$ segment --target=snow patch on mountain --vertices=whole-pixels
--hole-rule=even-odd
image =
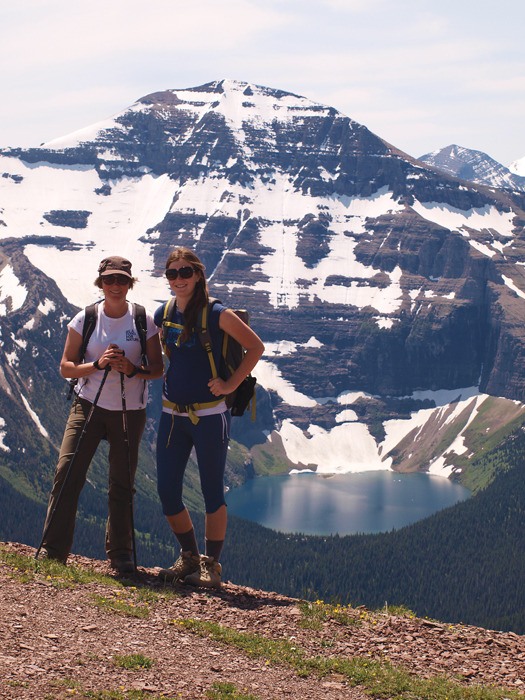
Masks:
[[[42,144],[42,148],[49,148],[55,150],[63,150],[71,148],[75,148],[82,144],[97,141],[100,135],[104,134],[109,129],[117,129],[124,133],[128,131],[129,127],[122,125],[118,120],[124,113],[133,112],[143,112],[147,111],[146,106],[138,102],[125,110],[114,115],[89,126],[80,129]]]
[[[494,230],[501,236],[512,239],[514,232],[514,213],[500,211],[494,207],[487,205],[481,208],[474,208],[464,211],[451,206],[436,202],[423,202],[415,201],[412,207],[420,216],[450,230],[459,232],[466,238],[470,237],[469,229],[488,231]]]
[[[336,416],[338,425],[329,430],[314,424],[303,431],[288,420],[283,421],[280,429],[275,432],[281,439],[287,456],[297,467],[292,472],[300,471],[302,465],[311,469],[311,465],[318,465],[315,471],[326,474],[386,470],[391,471],[393,460],[389,455],[409,434],[416,451],[418,443],[438,423],[449,425],[468,408],[470,413],[465,425],[451,444],[445,444],[442,453],[436,456],[427,467],[428,473],[448,478],[455,470],[452,456],[464,454],[467,450],[464,440],[465,432],[489,395],[479,393],[477,386],[463,389],[417,392],[411,395],[411,399],[432,401],[436,406],[411,412],[410,418],[385,421],[384,426],[386,435],[382,442],[377,443],[363,423],[359,423],[356,413],[350,409],[346,409]]]
[[[524,299],[525,299],[525,293],[515,285],[515,283],[508,277],[502,274],[502,278],[506,286],[508,287],[520,297]]]
[[[467,449],[464,443],[464,433],[489,395],[480,394],[477,387],[470,387],[466,389],[416,392],[410,398],[422,400],[431,400],[436,404],[435,408],[422,409],[412,413],[409,420],[397,420],[387,421],[384,425],[386,436],[380,446],[383,454],[387,454],[397,446],[408,435],[417,429],[412,441],[416,450],[418,441],[423,434],[427,425],[446,424],[452,423],[466,408],[470,406],[470,415],[464,427],[451,444],[445,447],[443,453],[436,457],[428,467],[428,472],[435,475],[448,477],[454,472],[454,464],[445,464],[447,457],[451,458],[452,453],[459,455],[464,453]]]
[[[380,459],[375,441],[364,424],[355,422],[342,424],[328,430],[316,425],[310,425],[305,432],[288,420],[284,420],[278,434],[281,438],[288,458],[297,465],[317,465],[316,473],[335,474],[382,470],[389,469],[392,460],[388,459],[384,462]]]
[[[313,113],[328,112],[330,108],[322,106],[306,98],[286,92],[280,92],[240,81],[226,79],[211,83],[203,90],[198,87],[187,89],[175,89],[166,91],[166,95],[173,95],[179,103],[180,109],[192,112],[201,120],[207,112],[213,111],[223,116],[238,139],[243,143],[244,123],[247,122],[264,127],[272,124],[277,118],[279,122],[295,120],[302,117],[310,117]],[[144,105],[147,110],[146,98],[137,104]],[[220,84],[221,90],[216,89]]]
[[[387,273],[391,283],[383,290],[363,283],[377,274],[376,270],[357,261],[354,252],[358,242],[356,238],[365,232],[366,219],[402,210],[402,205],[393,199],[392,193],[383,188],[370,197],[350,197],[305,198],[304,194],[293,189],[291,183],[285,178],[276,178],[277,183],[269,187],[262,183],[257,186],[257,214],[267,222],[261,229],[260,243],[272,252],[262,255],[262,262],[253,268],[263,273],[266,279],[255,283],[249,288],[267,292],[273,308],[286,307],[290,309],[297,308],[304,299],[311,301],[315,299],[335,304],[352,305],[359,308],[372,307],[382,314],[387,314],[400,309],[402,298],[400,283],[402,273],[399,267]],[[328,251],[317,265],[310,267],[297,255],[297,221],[304,217],[305,203],[312,210],[322,211],[329,203],[331,215]],[[197,203],[191,199],[191,193],[186,188],[177,201],[177,209],[182,212],[196,208]],[[327,284],[327,279],[334,275],[334,270],[353,280],[348,284]],[[207,198],[207,215],[218,209],[217,196]],[[244,287],[237,282],[225,285],[228,291]],[[228,215],[228,202],[220,204],[222,213]],[[238,204],[233,202],[234,209],[238,211]],[[275,214],[278,210],[280,216],[276,221]],[[204,195],[199,190],[199,198]]]
[[[279,370],[274,364],[261,359],[257,365],[256,372],[257,380],[265,389],[275,391],[288,405],[293,406],[312,407],[316,405],[315,399],[308,397],[296,390],[290,382],[284,378]]]
[[[4,442],[6,435],[6,431],[2,429],[6,427],[6,423],[3,417],[0,417],[0,449],[1,449],[6,452],[10,452],[10,449]]]
[[[359,423],[357,413],[347,406],[359,399],[366,398],[366,394],[359,392],[346,392],[338,397],[330,397],[324,400],[316,400],[296,390],[290,382],[283,378],[277,367],[269,360],[262,360],[257,364],[256,373],[260,385],[277,393],[284,402],[291,406],[310,408],[333,400],[346,407],[335,416],[336,426],[329,430],[312,423],[305,432],[286,419],[275,433],[281,438],[288,459],[296,465],[318,465],[316,471],[320,473],[343,473],[391,469],[392,458],[383,456],[418,425],[424,426],[434,412],[446,404],[446,399],[453,401],[463,394],[466,402],[471,396],[470,389],[447,392],[417,392],[412,398],[434,400],[438,408],[416,411],[409,420],[392,421],[386,422],[387,437],[384,442],[377,444],[364,423]],[[274,343],[266,351],[266,355],[279,355],[278,347],[285,355],[297,351],[288,343]],[[431,473],[448,476],[445,470],[435,467]]]
[[[358,417],[355,411],[349,409],[345,409],[336,415],[335,419],[336,423],[342,423],[358,421]]]
[[[521,177],[525,177],[525,156],[512,162],[508,167],[512,173]]]
[[[253,201],[254,189],[233,185],[221,177],[186,182],[184,186],[165,175],[157,177],[147,174],[139,178],[123,178],[111,183],[111,195],[102,197],[95,192],[101,183],[95,168],[88,166],[60,167],[46,163],[29,164],[3,156],[0,160],[0,168],[23,177],[23,182],[16,184],[7,178],[0,182],[0,190],[6,202],[3,216],[11,236],[67,236],[71,243],[54,247],[47,237],[45,247],[31,242],[24,251],[32,263],[56,281],[63,293],[77,306],[82,306],[99,296],[93,285],[99,260],[116,251],[132,260],[134,272],[141,282],[133,292],[151,309],[169,293],[163,278],[152,276],[151,242],[158,237],[157,225],[168,211],[203,215],[203,223],[194,236],[196,241],[201,237],[207,217],[222,215],[236,218],[241,197]],[[285,175],[276,175],[273,184],[258,182],[254,214],[267,222],[261,229],[261,244],[274,251],[263,256],[259,269],[267,279],[253,286],[268,293],[273,307],[297,308],[302,297],[363,308],[369,305],[385,316],[400,308],[402,293],[400,285],[401,271],[398,267],[388,274],[391,283],[385,290],[360,283],[373,277],[377,271],[358,262],[352,252],[357,244],[355,238],[365,232],[366,218],[402,210],[386,187],[367,197],[311,198],[294,189],[290,180]],[[314,268],[309,268],[296,254],[296,221],[304,216],[306,202],[315,211],[322,211],[329,203],[331,211],[329,253]],[[59,230],[42,216],[50,210],[87,211],[91,214],[83,229],[61,226]],[[336,269],[353,279],[350,284],[325,284]],[[296,283],[300,279],[309,281],[308,289],[303,289]],[[82,270],[78,265],[78,249],[83,255]],[[249,220],[249,216],[243,220],[239,233]]]
[[[100,260],[109,255],[117,253],[130,259],[133,265],[133,272],[140,282],[130,294],[132,300],[134,295],[149,307],[169,296],[169,288],[163,277],[154,277],[150,244],[140,240],[147,229],[156,225],[170,208],[178,186],[166,175],[157,177],[147,174],[140,178],[125,178],[111,183],[111,195],[103,198],[94,191],[102,184],[95,169],[91,166],[81,167],[56,166],[47,163],[27,164],[22,161],[0,156],[0,169],[23,175],[23,181],[18,184],[7,178],[0,179],[0,194],[4,203],[2,216],[11,237],[39,236],[46,236],[44,246],[34,242],[25,247],[24,252],[33,264],[56,282],[64,295],[74,304],[80,307],[101,296],[93,285]],[[51,210],[90,211],[91,215],[85,228],[62,227],[58,228],[44,219],[43,214]],[[71,241],[65,248],[63,242],[54,246],[49,237],[65,237]],[[10,277],[4,284],[12,296],[15,292],[16,282]],[[82,265],[79,265],[79,250],[82,250]]]
[[[42,424],[38,416],[31,407],[29,402],[25,396],[20,392],[20,396],[28,413],[34,422],[37,427],[39,431],[45,438],[49,439],[49,435],[47,431]]]
[[[286,340],[275,342],[269,342],[265,343],[265,347],[264,356],[266,357],[291,355],[297,352],[302,348],[319,348],[324,345],[313,336],[305,343],[296,343],[290,340]]]
[[[28,291],[26,287],[20,282],[13,269],[10,265],[6,265],[0,272],[0,316],[5,316],[14,311],[22,307],[27,297]]]
[[[431,474],[448,477],[454,473],[454,463],[446,465],[453,455],[459,455],[464,454],[469,450],[465,442],[465,432],[478,413],[481,406],[488,397],[481,394],[476,397],[475,405],[465,426],[445,452],[432,462],[428,470]],[[461,413],[465,406],[466,401],[459,401],[456,405],[455,409],[447,418],[447,422],[452,422],[453,419]]]
[[[55,304],[52,300],[47,299],[42,302],[37,307],[38,311],[44,315],[46,315],[55,310]]]

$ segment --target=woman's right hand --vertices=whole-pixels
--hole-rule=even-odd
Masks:
[[[104,370],[109,366],[120,370],[124,355],[124,351],[120,349],[118,345],[114,344],[110,344],[104,351],[98,360],[97,365]]]
[[[73,329],[69,329],[60,366],[61,375],[66,379],[79,378],[85,377],[98,371],[93,362],[87,362],[79,363],[82,340],[82,335]],[[110,344],[104,351],[98,360],[99,368],[105,370],[120,359],[122,359],[123,353],[116,345]]]

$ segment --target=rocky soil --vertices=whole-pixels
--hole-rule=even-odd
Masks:
[[[190,631],[183,621],[192,620],[210,621],[243,633],[260,635],[269,639],[290,641],[310,657],[360,657],[391,661],[420,677],[443,675],[462,679],[462,683],[505,686],[525,693],[525,637],[460,625],[451,625],[383,611],[373,613],[362,608],[345,610],[355,624],[343,624],[336,614],[323,622],[317,631],[304,627],[301,601],[228,583],[218,592],[160,585],[154,569],[140,569],[138,578],[124,588],[117,582],[94,581],[67,585],[43,571],[29,574],[15,569],[10,557],[0,563],[0,698],[10,700],[103,697],[159,697],[191,699],[209,698],[216,684],[232,683],[238,691],[259,700],[298,699],[363,700],[368,697],[362,688],[350,686],[343,676],[301,677],[291,668],[248,654]],[[110,574],[107,563],[73,555],[68,562],[76,567]],[[153,663],[149,669],[126,669],[118,665],[118,657],[141,654]],[[2,551],[32,556],[35,550],[22,544],[2,543]],[[144,612],[144,618],[110,610],[120,602]],[[108,690],[120,695],[96,695]]]

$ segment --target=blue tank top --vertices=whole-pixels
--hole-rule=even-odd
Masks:
[[[174,403],[184,405],[216,401],[217,397],[210,392],[207,385],[212,376],[208,355],[195,332],[185,342],[180,343],[179,339],[183,328],[184,316],[179,310],[175,309],[170,322],[176,325],[167,329],[166,345],[169,352],[169,364],[164,376],[163,394],[165,398]],[[211,337],[214,359],[219,372],[221,351],[224,334],[219,327],[220,314],[227,308],[216,302],[210,309],[208,316],[208,327]],[[156,326],[162,327],[164,304],[155,311],[154,319]]]

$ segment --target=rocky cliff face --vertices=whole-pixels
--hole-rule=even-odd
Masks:
[[[232,305],[250,309],[253,325],[267,343],[267,355],[260,369],[260,384],[266,388],[257,435],[250,431],[250,441],[263,442],[287,420],[306,431],[313,423],[328,431],[343,424],[351,431],[360,414],[377,438],[377,411],[366,411],[351,397],[359,393],[384,398],[384,415],[393,415],[386,402],[419,391],[479,387],[479,391],[524,401],[525,393],[522,356],[525,352],[524,194],[491,189],[457,179],[413,159],[339,112],[289,93],[232,81],[217,81],[197,88],[160,92],[146,96],[112,120],[35,149],[4,151],[0,160],[3,232],[11,245],[56,282],[63,295],[78,306],[85,304],[68,271],[72,265],[93,269],[106,252],[126,252],[140,270],[142,301],[153,308],[167,293],[160,280],[167,252],[177,244],[193,247],[205,263],[213,293]],[[45,206],[30,197],[42,172],[64,173],[50,186]],[[30,213],[20,215],[22,192]],[[342,404],[355,412],[341,417]]]

